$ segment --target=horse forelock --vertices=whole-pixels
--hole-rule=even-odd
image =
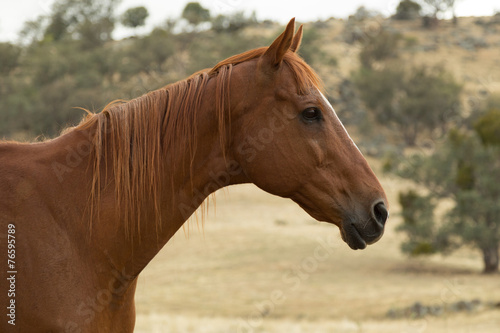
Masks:
[[[110,103],[100,113],[88,115],[78,126],[70,130],[88,130],[91,134],[91,152],[90,167],[93,172],[88,208],[89,216],[89,231],[92,232],[92,224],[99,219],[100,204],[103,192],[111,182],[114,182],[116,206],[116,210],[124,224],[126,234],[132,239],[135,235],[140,236],[141,224],[146,210],[153,212],[157,231],[161,229],[163,218],[160,205],[164,196],[175,194],[161,188],[160,181],[164,176],[162,171],[167,157],[174,165],[176,158],[187,152],[190,158],[189,172],[192,180],[193,168],[192,164],[197,144],[196,125],[197,109],[201,106],[203,94],[210,79],[216,79],[216,115],[222,152],[225,158],[230,126],[229,107],[230,100],[229,91],[231,73],[234,65],[260,57],[268,48],[264,47],[239,54],[222,61],[208,71],[199,72],[186,79],[151,92],[128,102],[120,101]],[[291,70],[297,84],[298,93],[306,93],[313,86],[321,90],[322,86],[321,81],[315,72],[294,52],[288,51],[282,62]],[[110,163],[113,175],[107,180],[105,172],[107,166],[102,163]],[[207,205],[202,203],[202,222],[206,214]],[[171,175],[172,185],[174,180],[174,171]]]

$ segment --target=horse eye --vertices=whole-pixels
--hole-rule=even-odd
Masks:
[[[302,113],[302,117],[305,121],[310,122],[315,121],[321,119],[321,113],[319,109],[314,107],[313,107],[305,109]]]

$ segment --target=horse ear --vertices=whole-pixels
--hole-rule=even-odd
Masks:
[[[300,25],[299,29],[297,31],[293,39],[290,49],[293,52],[297,52],[300,47],[302,39],[303,33],[303,25]]]
[[[266,51],[263,56],[267,63],[274,67],[278,67],[281,63],[286,52],[289,50],[292,43],[295,27],[295,18],[292,18],[286,27],[284,32],[277,38]]]

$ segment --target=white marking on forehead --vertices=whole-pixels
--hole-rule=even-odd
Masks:
[[[328,100],[321,92],[322,91],[317,90],[319,94],[322,98],[326,105],[330,106],[330,107],[335,115],[336,115],[336,114],[333,107]]]
[[[322,94],[320,90],[317,90],[319,94],[322,98],[325,104],[329,106],[331,109],[334,115],[337,119],[345,133],[348,137],[352,143],[358,150],[361,154],[362,154],[355,142],[352,139],[349,134],[342,122],[338,117],[333,107],[326,97]]]

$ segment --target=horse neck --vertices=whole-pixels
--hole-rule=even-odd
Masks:
[[[157,183],[148,186],[158,185],[161,196],[155,199],[160,205],[146,204],[140,214],[140,224],[128,228],[119,213],[128,204],[137,204],[120,201],[116,194],[123,189],[134,192],[134,187],[129,184],[118,184],[116,176],[116,155],[112,151],[118,148],[112,143],[116,141],[115,131],[104,131],[107,153],[97,167],[104,177],[96,181],[104,190],[99,194],[98,213],[93,219],[91,242],[97,243],[117,270],[125,269],[131,275],[137,275],[157,253],[210,194],[223,187],[239,181],[236,166],[221,139],[220,130],[220,115],[216,110],[216,81],[208,80],[202,92],[196,98],[200,101],[192,111],[197,115],[188,121],[194,121],[195,130],[191,131],[179,130],[171,125],[179,122],[176,116],[170,119],[170,124],[164,123],[163,130],[176,131],[177,136],[183,134],[190,137],[180,137],[160,138],[167,149],[161,152],[160,172],[151,179]],[[87,184],[96,183],[95,173],[87,172]],[[138,199],[147,203],[151,200],[148,193],[141,192]],[[89,132],[103,131],[96,122]],[[175,96],[170,90],[167,103],[174,103]],[[132,215],[131,223],[137,223]],[[82,163],[87,169],[89,164]],[[118,186],[125,187],[117,191]],[[92,171],[96,172],[95,163]],[[170,134],[164,132],[162,136]]]

